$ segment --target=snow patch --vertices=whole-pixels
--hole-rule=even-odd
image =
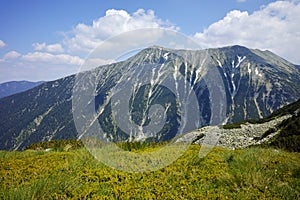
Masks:
[[[234,92],[236,91],[236,87],[233,79],[235,74],[233,72],[231,75],[231,81],[233,89],[233,93]]]
[[[250,67],[250,63],[248,63],[248,71],[249,75],[250,75],[252,71]]]
[[[258,75],[258,70],[259,69],[255,68],[255,74]]]
[[[232,79],[231,83],[232,81],[233,91],[234,93],[236,91],[236,87],[234,81]]]
[[[168,58],[169,52],[167,54],[166,52],[163,56],[166,61]]]
[[[238,68],[242,62],[246,59],[246,56],[240,57],[241,56],[237,56],[238,60],[238,64],[234,67],[237,68]]]
[[[235,68],[235,62],[236,61],[232,60],[232,68]]]
[[[217,58],[217,60],[219,67],[223,68],[221,63]]]

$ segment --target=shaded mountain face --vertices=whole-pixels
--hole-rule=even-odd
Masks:
[[[76,132],[71,111],[72,106],[71,103],[71,99],[74,76],[70,76],[56,81],[48,82],[42,84],[30,90],[7,97],[0,100],[0,120],[1,118],[0,127],[0,147],[3,149],[22,149],[32,143],[55,139],[59,139],[76,138]]]
[[[156,65],[151,70],[158,74],[163,70],[174,70],[182,75],[196,94],[200,113],[199,122],[194,128],[212,124],[213,113],[223,109],[225,114],[218,119],[218,123],[228,123],[240,121],[252,118],[262,118],[286,104],[296,101],[300,98],[300,73],[296,66],[268,51],[253,50],[239,46],[228,47],[195,51],[166,49],[159,47],[153,47],[143,50],[136,55],[122,62],[106,65],[86,72],[82,72],[80,76],[88,78],[84,80],[97,80],[96,84],[89,85],[88,81],[82,84],[82,87],[95,87],[92,105],[82,105],[78,112],[82,115],[75,115],[79,118],[90,118],[84,110],[86,106],[92,106],[98,113],[96,122],[84,124],[83,128],[87,133],[94,123],[100,124],[106,134],[104,138],[111,141],[130,140],[141,140],[162,141],[172,139],[180,127],[182,119],[180,107],[175,95],[167,87],[162,87],[158,84],[145,84],[135,90],[135,94],[130,96],[129,102],[131,106],[128,109],[133,122],[141,127],[151,124],[151,120],[144,117],[149,115],[150,106],[159,105],[166,110],[164,114],[165,123],[155,136],[150,134],[141,138],[135,133],[129,134],[117,125],[112,110],[112,100],[110,94],[119,81],[125,78],[128,71],[138,65]],[[0,100],[0,149],[16,150],[23,149],[32,143],[57,139],[76,139],[82,136],[83,131],[75,127],[72,110],[72,95],[75,81],[78,85],[78,74],[53,81],[44,83],[30,90]],[[217,87],[212,79],[205,79],[211,69],[218,71],[220,80],[215,81],[222,85],[225,99],[217,100],[221,93],[214,93],[210,88]],[[220,107],[212,107],[211,99],[215,100]],[[76,87],[80,91],[84,91],[81,87]]]
[[[10,82],[1,83],[0,86],[0,98],[1,98],[15,94],[21,92],[28,90],[37,86],[43,83],[43,81],[36,82],[24,81],[12,81]]]
[[[225,85],[227,84],[228,105],[229,109],[228,122],[235,122],[253,118],[263,118],[284,105],[298,100],[300,91],[299,93],[298,87],[300,82],[299,73],[294,65],[290,63],[269,51],[252,50],[238,46],[232,46],[234,47],[211,50],[212,57],[222,65],[219,65],[220,72],[224,74]]]

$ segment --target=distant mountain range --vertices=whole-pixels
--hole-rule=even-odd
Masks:
[[[132,138],[117,125],[111,110],[111,102],[108,97],[115,85],[125,77],[126,72],[138,65],[144,65],[159,64],[158,69],[153,68],[154,72],[159,72],[161,66],[165,69],[175,69],[190,82],[192,87],[196,94],[199,103],[201,123],[196,126],[201,127],[211,123],[212,110],[210,103],[210,96],[209,85],[202,79],[210,69],[216,69],[220,75],[226,98],[224,103],[225,111],[225,117],[223,123],[231,123],[249,119],[257,119],[265,117],[283,106],[296,101],[300,98],[300,74],[299,67],[283,59],[269,51],[262,51],[239,46],[228,47],[193,51],[194,50],[178,50],[159,47],[148,47],[125,61],[102,66],[92,70],[80,73],[83,77],[87,77],[86,82],[92,77],[99,81],[94,96],[96,110],[102,110],[97,119],[89,124],[91,127],[95,123],[99,123],[106,133],[105,137],[111,141],[145,140],[158,141],[168,140],[174,137],[179,125],[180,119],[177,102],[170,100],[171,95],[165,87],[158,88],[159,94],[150,97],[153,104],[159,104],[168,109],[166,113],[166,123],[157,135],[140,139],[139,135],[134,135]],[[77,139],[79,136],[75,127],[72,110],[72,94],[74,85],[77,77],[74,75],[44,83],[27,91],[0,99],[0,149],[17,150],[23,149],[33,143],[58,139]],[[149,86],[143,86],[136,92],[135,99],[131,99],[132,106],[130,110],[133,121],[142,126],[150,122],[141,120],[141,115],[147,111],[147,106],[144,102],[148,102]],[[186,62],[185,58],[189,58],[190,62]],[[83,119],[87,116],[77,116]],[[85,127],[87,131],[90,127]]]
[[[0,98],[1,98],[15,94],[21,92],[28,90],[37,86],[43,83],[44,81],[35,82],[25,81],[11,81],[9,82],[1,83],[0,86]]]

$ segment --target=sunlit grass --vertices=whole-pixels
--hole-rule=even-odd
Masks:
[[[68,151],[54,152],[34,151],[12,152],[0,151],[0,199],[152,199],[227,199],[300,199],[300,154],[287,152],[273,149],[252,148],[241,150],[231,150],[216,148],[204,158],[199,158],[200,145],[192,145],[176,162],[158,171],[142,173],[127,173],[110,168],[99,162],[84,148],[76,149]],[[140,151],[148,151],[144,147]]]

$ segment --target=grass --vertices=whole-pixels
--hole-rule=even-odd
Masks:
[[[300,154],[269,148],[262,148],[256,147],[240,150],[231,150],[216,148],[204,158],[199,158],[200,145],[191,145],[184,155],[172,164],[158,171],[143,173],[127,173],[115,170],[100,163],[96,160],[83,148],[79,148],[67,151],[52,151],[48,152],[32,150],[17,152],[0,151],[0,199],[267,199],[300,199]],[[148,151],[155,147],[146,147],[142,144],[120,144],[127,148],[140,149],[140,151]]]

